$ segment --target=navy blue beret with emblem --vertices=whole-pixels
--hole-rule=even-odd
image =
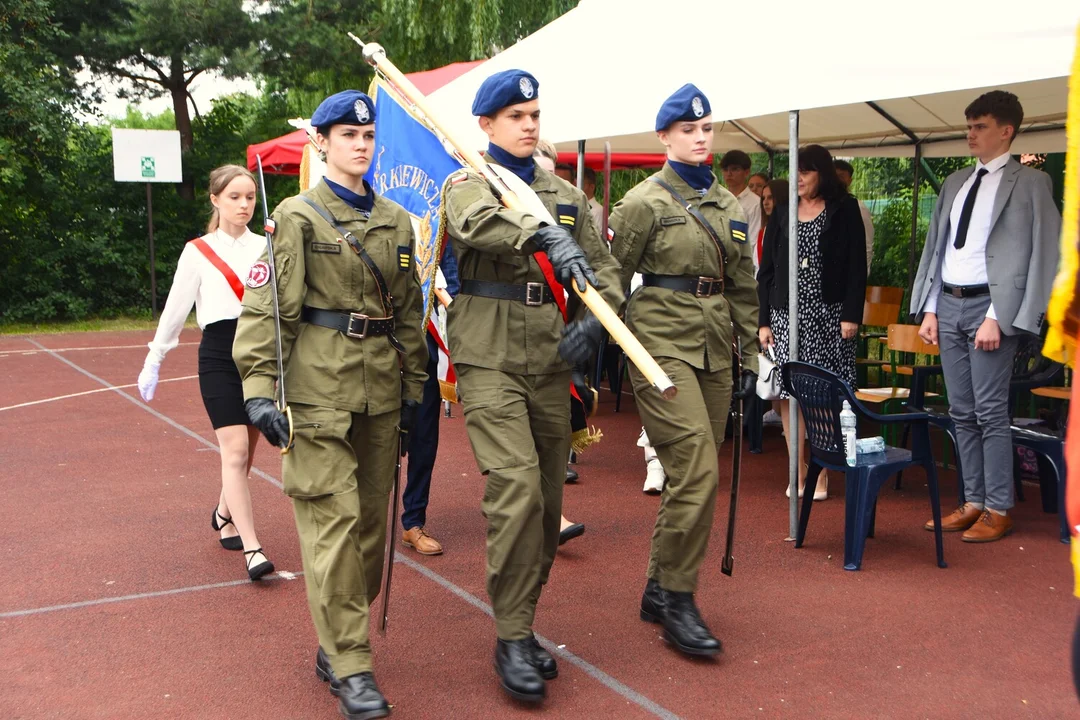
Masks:
[[[655,130],[659,132],[668,129],[674,122],[685,121],[697,121],[711,113],[711,106],[706,96],[695,85],[688,83],[680,88],[664,101],[657,115],[656,120]]]
[[[535,77],[526,71],[515,69],[510,69],[493,74],[484,81],[478,90],[472,106],[472,115],[477,116],[492,116],[503,108],[511,105],[528,102],[538,97],[539,84]]]
[[[327,129],[332,126],[338,124],[364,125],[375,124],[375,112],[374,103],[368,95],[356,90],[345,90],[330,96],[323,100],[317,108],[311,118],[311,125],[317,129]]]

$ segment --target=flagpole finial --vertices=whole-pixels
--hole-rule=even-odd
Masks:
[[[348,36],[362,48],[363,52],[363,57],[366,62],[374,66],[378,65],[377,55],[385,56],[385,50],[379,43],[365,43],[351,32],[347,32]]]

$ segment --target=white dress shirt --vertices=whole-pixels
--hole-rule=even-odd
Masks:
[[[181,253],[166,304],[162,312],[154,339],[149,344],[150,352],[148,359],[160,364],[168,352],[176,347],[185,322],[194,303],[199,328],[203,328],[218,321],[238,318],[241,312],[241,303],[224,275],[193,245],[188,242]],[[233,238],[220,230],[204,235],[203,239],[218,256],[229,266],[242,282],[247,278],[251,267],[266,251],[265,238],[248,230],[240,238]]]
[[[950,212],[950,229],[941,269],[934,281],[924,311],[935,313],[943,283],[959,286],[981,285],[988,283],[985,252],[990,232],[994,202],[1003,174],[1003,169],[1011,157],[1008,151],[985,164],[979,161],[971,175],[960,188],[953,202]],[[954,247],[956,233],[964,203],[978,175],[979,170],[984,168],[988,171],[982,178],[969,223],[964,246],[959,249]],[[986,312],[986,317],[997,320],[992,303]]]
[[[760,196],[747,187],[736,197],[746,216],[748,225],[747,239],[750,247],[755,269],[755,275],[758,268],[758,255],[757,251],[758,237],[761,226],[761,219]]]

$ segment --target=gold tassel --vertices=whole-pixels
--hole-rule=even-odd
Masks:
[[[452,403],[458,403],[459,399],[455,384],[439,379],[440,388],[440,392],[442,399]]]
[[[603,432],[594,426],[590,428],[584,428],[573,433],[571,439],[571,448],[575,453],[580,454],[584,452],[589,447],[599,442],[603,437]]]

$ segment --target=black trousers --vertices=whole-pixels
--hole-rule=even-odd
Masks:
[[[406,485],[402,497],[403,508],[402,523],[405,530],[425,525],[431,480],[438,448],[441,396],[438,378],[438,346],[429,334],[427,338],[429,357],[427,368],[428,378],[424,386],[422,401],[409,445]]]

